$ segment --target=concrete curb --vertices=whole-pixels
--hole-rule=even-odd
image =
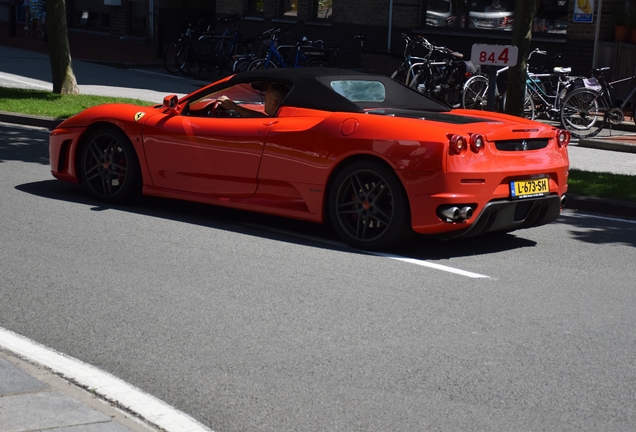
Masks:
[[[3,111],[0,111],[0,122],[25,125],[28,126],[33,126],[47,128],[52,130],[64,120],[56,118],[15,113]]]
[[[613,216],[631,218],[636,218],[636,203],[593,197],[566,194],[567,200],[565,205],[565,209],[573,210],[577,210]]]
[[[636,145],[623,142],[619,141],[612,141],[610,136],[609,138],[597,139],[579,139],[578,145],[579,147],[592,148],[614,151],[632,153],[636,153]]]

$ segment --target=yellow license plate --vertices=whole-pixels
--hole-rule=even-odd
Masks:
[[[549,193],[549,183],[548,178],[536,178],[538,179],[520,180],[510,182],[511,197],[515,198],[525,198],[545,195]]]

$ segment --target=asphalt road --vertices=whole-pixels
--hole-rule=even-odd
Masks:
[[[0,124],[0,239],[0,327],[6,328],[118,376],[183,411],[217,431],[400,430],[460,430],[517,431],[560,430],[629,431],[636,422],[634,358],[636,227],[633,221],[566,212],[554,224],[515,233],[448,242],[420,239],[393,257],[362,253],[344,246],[323,226],[175,201],[147,199],[135,206],[106,206],[90,199],[81,188],[52,179],[48,168],[47,130]]]

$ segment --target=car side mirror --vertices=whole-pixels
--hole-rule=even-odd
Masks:
[[[178,96],[176,95],[169,95],[164,97],[163,101],[163,105],[164,113],[170,113],[176,115],[180,113],[178,101]]]

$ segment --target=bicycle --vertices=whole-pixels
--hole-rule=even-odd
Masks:
[[[605,78],[604,72],[610,69],[609,67],[592,69],[595,78],[583,82],[583,86],[573,91],[564,98],[561,111],[561,121],[574,137],[585,138],[596,136],[607,124],[614,125],[620,124],[624,119],[624,108],[633,98],[636,93],[636,86],[634,86],[629,94],[619,106],[613,102],[613,86],[620,83],[636,80],[636,75],[610,82]],[[632,119],[636,124],[636,119],[632,113]]]
[[[270,33],[270,37],[266,44],[268,45],[266,57],[253,60],[246,70],[255,70],[269,68],[278,68],[319,67],[332,66],[332,62],[327,60],[329,54],[336,52],[337,48],[330,51],[324,49],[323,40],[311,41],[304,37],[294,45],[279,45],[280,35],[289,29],[274,28],[265,33]]]
[[[394,73],[404,59],[397,55],[386,52],[370,51],[365,47],[365,39],[371,34],[357,34],[353,36],[360,44],[360,63],[362,71],[366,73],[377,74],[389,76]]]
[[[186,30],[176,41],[169,45],[164,54],[164,65],[167,71],[172,74],[176,74],[180,72],[186,73],[187,54],[192,46],[194,40],[198,39],[200,35],[209,30],[210,26],[201,20],[197,21],[198,27],[194,27],[190,21],[188,24]]]
[[[401,34],[405,41],[404,59],[398,68],[390,77],[418,91],[444,103],[450,107],[460,106],[463,86],[467,76],[473,75],[474,69],[469,63],[462,60],[463,54],[455,52],[447,48],[433,45],[425,38],[419,35],[413,39],[405,34]],[[413,51],[419,47],[424,48],[424,56],[412,56]]]
[[[227,67],[235,52],[240,35],[236,23],[244,17],[236,14],[231,17],[216,20],[216,23],[225,23],[225,30],[221,35],[216,35],[208,30],[204,32],[195,40],[191,44],[185,54],[186,62],[184,70],[191,76],[198,79],[206,79],[210,77],[214,71],[218,69],[220,73],[223,73],[223,69]],[[230,26],[234,23],[234,27]]]
[[[538,115],[544,115],[553,120],[557,120],[560,113],[563,99],[577,78],[569,76],[572,68],[552,67],[553,73],[537,73],[526,70],[526,85],[524,101],[524,117],[534,120]],[[465,83],[462,98],[462,107],[469,109],[479,109],[483,110],[487,108],[487,104],[489,81],[487,77],[482,75],[475,75]],[[499,111],[505,106],[506,95],[505,91],[506,81],[505,77],[508,67],[504,67],[496,71],[497,81],[495,92],[494,110]],[[547,55],[546,51],[535,49],[528,55],[528,62],[534,54]]]

